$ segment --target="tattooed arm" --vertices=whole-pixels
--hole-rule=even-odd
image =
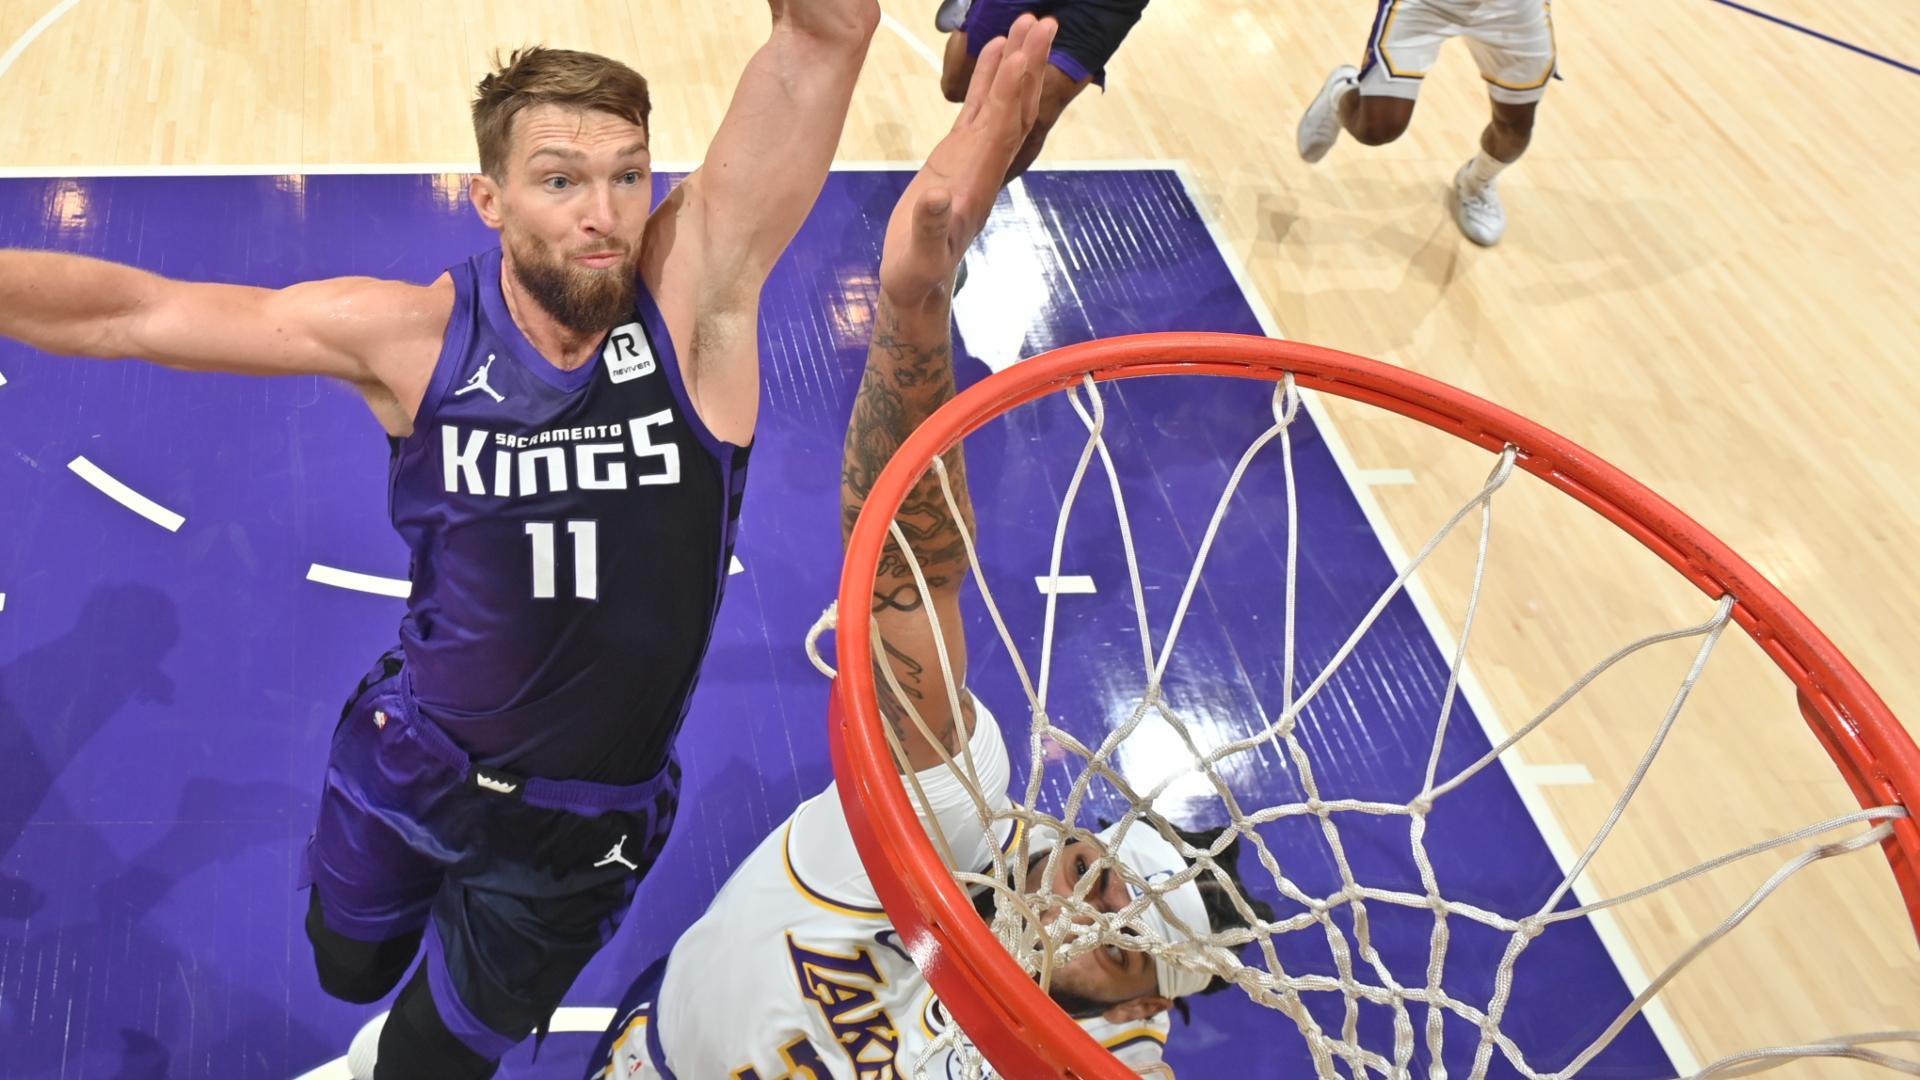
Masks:
[[[956,392],[949,326],[952,277],[966,249],[984,223],[1005,171],[1036,117],[1040,80],[1055,24],[1023,15],[1006,37],[983,50],[963,109],[956,123],[903,193],[888,222],[873,333],[844,448],[841,501],[844,538],[851,530],[876,479],[906,437]],[[875,671],[881,707],[914,769],[929,768],[942,760],[928,733],[952,754],[971,732],[972,704],[964,689],[966,657],[958,597],[968,566],[962,531],[974,526],[961,450],[944,454],[951,503],[931,467],[910,492],[895,519],[910,551],[888,541],[878,564],[870,613],[841,611],[841,633],[865,632],[858,622],[867,613],[879,624],[884,656],[908,702],[927,727],[923,733],[881,671]],[[958,694],[949,694],[933,625],[936,619]],[[908,559],[916,562],[928,588],[922,593]],[[955,697],[964,715],[954,716]]]
[[[937,475],[930,467],[910,492],[895,519],[928,587],[923,595],[906,556],[891,539],[883,549],[873,589],[871,615],[878,623],[884,652],[907,700],[932,732],[954,753],[963,737],[957,734],[934,634],[933,619],[937,617],[954,680],[964,687],[966,656],[959,602],[960,588],[968,566],[960,530],[974,528],[962,453],[957,447],[944,456],[952,502],[947,499]],[[846,438],[842,482],[843,536],[850,531],[877,476],[906,437],[955,392],[945,291],[935,290],[936,299],[903,313],[883,291],[878,303],[873,339]],[[940,761],[880,671],[875,675],[882,712],[899,737],[915,770]],[[861,613],[842,612],[843,632],[857,632]],[[971,731],[971,703],[964,690],[958,697]]]

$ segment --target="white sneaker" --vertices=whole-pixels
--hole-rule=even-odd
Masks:
[[[1498,243],[1504,234],[1507,218],[1495,186],[1497,181],[1474,187],[1468,176],[1469,164],[1463,166],[1455,176],[1451,198],[1453,215],[1460,230],[1468,239],[1481,246],[1489,247]]]
[[[1311,163],[1321,160],[1338,139],[1342,129],[1338,105],[1347,90],[1357,86],[1357,69],[1350,65],[1342,65],[1332,71],[1322,89],[1303,114],[1297,130],[1298,149],[1302,158]]]
[[[963,27],[973,0],[943,0],[937,11],[935,23],[937,29],[946,33],[959,32]]]
[[[353,1080],[373,1080],[380,1036],[390,1013],[382,1012],[365,1024],[356,1034],[351,1042],[347,1057],[348,1070]]]

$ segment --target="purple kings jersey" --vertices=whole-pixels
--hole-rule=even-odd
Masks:
[[[501,252],[496,248],[451,269],[457,297],[438,361],[409,438],[397,441],[389,482],[393,524],[410,546],[413,585],[400,635],[419,707],[481,763],[551,778],[632,784],[658,770],[682,720],[706,650],[731,556],[749,452],[713,438],[692,409],[661,314],[642,284],[633,320],[611,331],[598,353],[574,372],[556,369],[533,348],[508,313],[500,287]]]

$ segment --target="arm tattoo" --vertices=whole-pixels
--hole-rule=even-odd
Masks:
[[[849,535],[880,474],[912,432],[956,392],[946,308],[902,318],[883,294],[877,299],[874,330],[845,441],[842,480],[843,539]],[[967,571],[966,538],[973,525],[963,457],[957,447],[943,455],[953,499],[946,498],[939,476],[930,469],[911,488],[894,519],[909,551],[889,538],[882,550],[872,591],[872,612],[915,613],[957,589]],[[878,703],[888,725],[910,758],[902,767],[926,767],[926,742],[912,715],[917,711],[938,744],[955,753],[963,717],[949,715],[948,687],[938,673],[929,681],[925,649],[909,652],[883,641],[885,656],[875,658]],[[964,650],[955,660],[954,678],[964,679]],[[886,664],[901,688],[897,695],[880,665]],[[971,719],[971,701],[962,690],[961,709]],[[917,565],[926,589],[913,576]]]
[[[892,686],[879,668],[880,663],[891,663],[900,690],[912,703],[913,708],[949,753],[958,752],[958,727],[951,716],[943,726],[936,722],[936,717],[929,716],[923,679],[927,668],[905,652],[882,640],[887,659],[875,658],[875,679],[878,701],[883,716],[902,746],[911,745],[910,740],[920,733],[905,702],[896,697]],[[962,689],[961,696],[965,709],[966,695]],[[945,713],[945,708],[938,708],[935,713]]]
[[[879,474],[914,429],[955,394],[951,346],[943,321],[939,333],[908,333],[893,306],[882,296],[877,302],[875,329],[845,442],[842,483],[843,537],[849,534]],[[972,529],[972,514],[962,454],[957,447],[943,456],[954,498],[950,506],[937,476],[930,468],[912,488],[895,518],[931,588],[957,583],[967,568],[961,529]],[[910,610],[921,602],[916,588],[904,596],[899,588],[886,588],[891,581],[912,582],[912,572],[899,546],[889,539],[881,555],[874,606]]]
[[[890,591],[884,592],[875,590],[872,611],[876,613],[886,610],[909,612],[920,610],[924,605],[924,600],[915,584],[907,582],[898,585]],[[929,585],[944,584],[943,580],[929,579]]]

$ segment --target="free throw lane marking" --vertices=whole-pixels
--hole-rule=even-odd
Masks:
[[[84,456],[78,456],[68,463],[69,469],[110,498],[152,522],[170,531],[177,532],[185,521],[183,516],[160,505],[108,474]]]
[[[410,595],[411,583],[405,580],[389,578],[350,571],[315,563],[310,565],[307,575],[307,580],[340,588],[403,599]]]

